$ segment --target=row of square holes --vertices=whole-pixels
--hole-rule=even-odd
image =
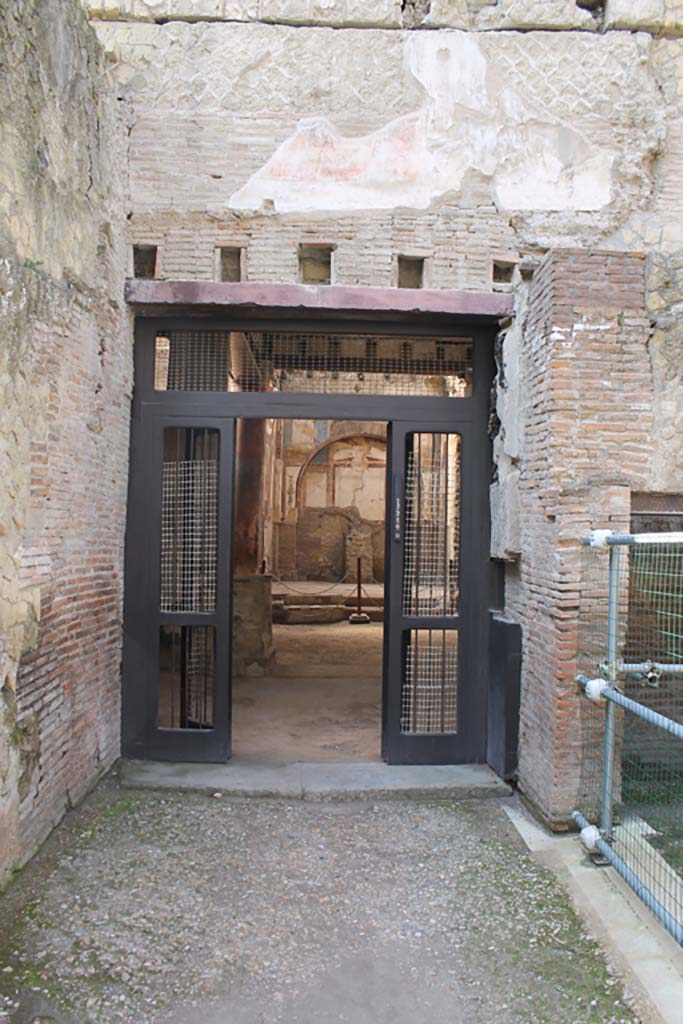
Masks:
[[[300,245],[298,251],[300,278],[302,283],[320,285],[330,284],[332,280],[332,261],[333,247],[318,245]],[[412,288],[417,289],[425,287],[425,273],[426,261],[424,257],[397,255],[397,287],[402,288]],[[222,247],[217,250],[217,271],[221,282],[238,282],[242,280],[242,249],[238,247]],[[138,278],[156,278],[157,260],[157,247],[149,245],[134,245],[133,250],[134,276]],[[492,279],[494,285],[511,285],[515,263],[506,261],[492,260]]]

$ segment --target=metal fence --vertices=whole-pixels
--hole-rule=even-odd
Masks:
[[[579,806],[574,816],[588,850],[612,864],[678,941],[683,944],[683,533],[617,535],[608,531],[597,531],[584,540],[577,664],[577,680],[586,698],[582,706],[582,737],[583,751]]]

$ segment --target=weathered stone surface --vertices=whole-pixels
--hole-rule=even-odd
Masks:
[[[361,0],[260,0],[258,14],[259,20],[294,24],[382,26],[398,28],[401,24],[401,0],[378,0],[369,5]]]
[[[504,560],[515,560],[522,551],[522,513],[520,501],[520,462],[522,454],[522,432],[524,423],[522,365],[523,325],[526,315],[527,288],[518,281],[515,299],[515,316],[510,326],[500,334],[496,347],[497,369],[495,384],[496,406],[496,427],[493,439],[494,478],[490,490],[491,514],[491,556]]]
[[[612,29],[645,30],[657,33],[662,32],[683,33],[683,2],[679,0],[623,0],[606,0],[605,9],[605,26]]]
[[[232,670],[236,676],[248,675],[253,676],[264,674],[273,657],[274,651],[272,628],[272,602],[271,577],[266,575],[253,575],[251,576],[235,576],[233,582],[233,633]]]
[[[474,14],[471,3],[467,0],[432,0],[428,17],[428,23],[431,27],[438,28],[442,27],[467,30],[473,26]]]
[[[123,225],[123,139],[101,50],[76,0],[49,0],[41,5],[21,0],[0,8],[0,338],[0,687],[3,697],[0,715],[0,886],[12,866],[32,853],[69,804],[87,789],[118,753],[118,667],[120,659],[121,564],[127,468],[128,405],[132,377],[129,323],[123,300],[126,255]]]
[[[663,131],[661,148],[653,169],[653,187],[649,201],[631,213],[608,241],[611,246],[647,252],[646,271],[646,306],[655,326],[650,345],[653,373],[654,401],[653,440],[648,488],[674,492],[682,490],[683,438],[680,410],[683,387],[683,342],[683,143],[683,112],[681,108],[683,93],[683,39],[658,39],[651,45],[649,63],[660,90]]]
[[[575,0],[432,0],[428,22],[429,26],[483,30],[519,29],[596,30],[599,22],[590,12],[578,6]]]
[[[598,27],[598,22],[590,12],[578,6],[575,0],[498,0],[497,4],[488,4],[482,8],[476,19],[475,27],[479,30],[484,29],[584,29],[593,30]]]
[[[122,21],[255,21],[306,26],[327,25],[342,27],[379,27],[413,29],[421,26],[454,28],[471,30],[540,29],[567,30],[596,30],[603,24],[610,29],[641,30],[663,33],[683,31],[683,2],[675,0],[605,0],[603,19],[601,15],[603,4],[597,1],[580,3],[575,0],[430,0],[376,0],[372,4],[362,0],[81,0],[92,19]]]
[[[655,329],[650,344],[654,389],[656,397],[653,410],[652,462],[648,482],[648,489],[655,491],[667,491],[680,492],[682,488],[681,474],[683,465],[683,410],[681,399],[683,388],[683,350],[682,319],[680,311],[673,322]],[[679,257],[679,265],[683,263]]]
[[[375,0],[371,5],[364,0],[82,0],[92,19],[150,21],[166,20],[197,21],[211,20],[222,21],[259,21],[284,24],[305,25],[400,27],[403,22],[400,0]]]
[[[304,624],[322,624],[340,622],[348,618],[349,609],[341,605],[323,604],[318,605],[286,606],[281,621],[289,625]]]

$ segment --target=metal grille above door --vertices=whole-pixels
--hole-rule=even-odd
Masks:
[[[392,395],[448,397],[465,397],[472,394],[472,339],[444,336],[395,337],[388,335],[332,334],[244,331],[174,331],[156,334],[154,358],[154,386],[157,391],[278,392],[325,394]]]

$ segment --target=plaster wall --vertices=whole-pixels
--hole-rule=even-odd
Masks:
[[[246,247],[245,276],[252,280],[298,280],[297,243],[317,239],[336,245],[334,273],[339,283],[391,284],[394,254],[417,247],[431,259],[430,287],[489,288],[492,256],[530,248],[595,240],[619,225],[651,192],[650,164],[661,143],[663,128],[656,81],[648,66],[652,41],[646,34],[544,33],[435,31],[410,32],[241,23],[131,22],[96,22],[99,36],[112,53],[123,102],[128,104],[132,224],[135,237],[161,246],[160,276],[211,278],[215,271],[214,247],[232,244]]]
[[[123,230],[124,163],[121,131],[101,49],[76,0],[17,1],[0,6],[0,436],[0,874],[1,887],[13,867],[29,857],[69,805],[85,791],[118,754],[121,569],[127,468],[128,408],[132,382],[129,319],[122,299],[127,250]]]

